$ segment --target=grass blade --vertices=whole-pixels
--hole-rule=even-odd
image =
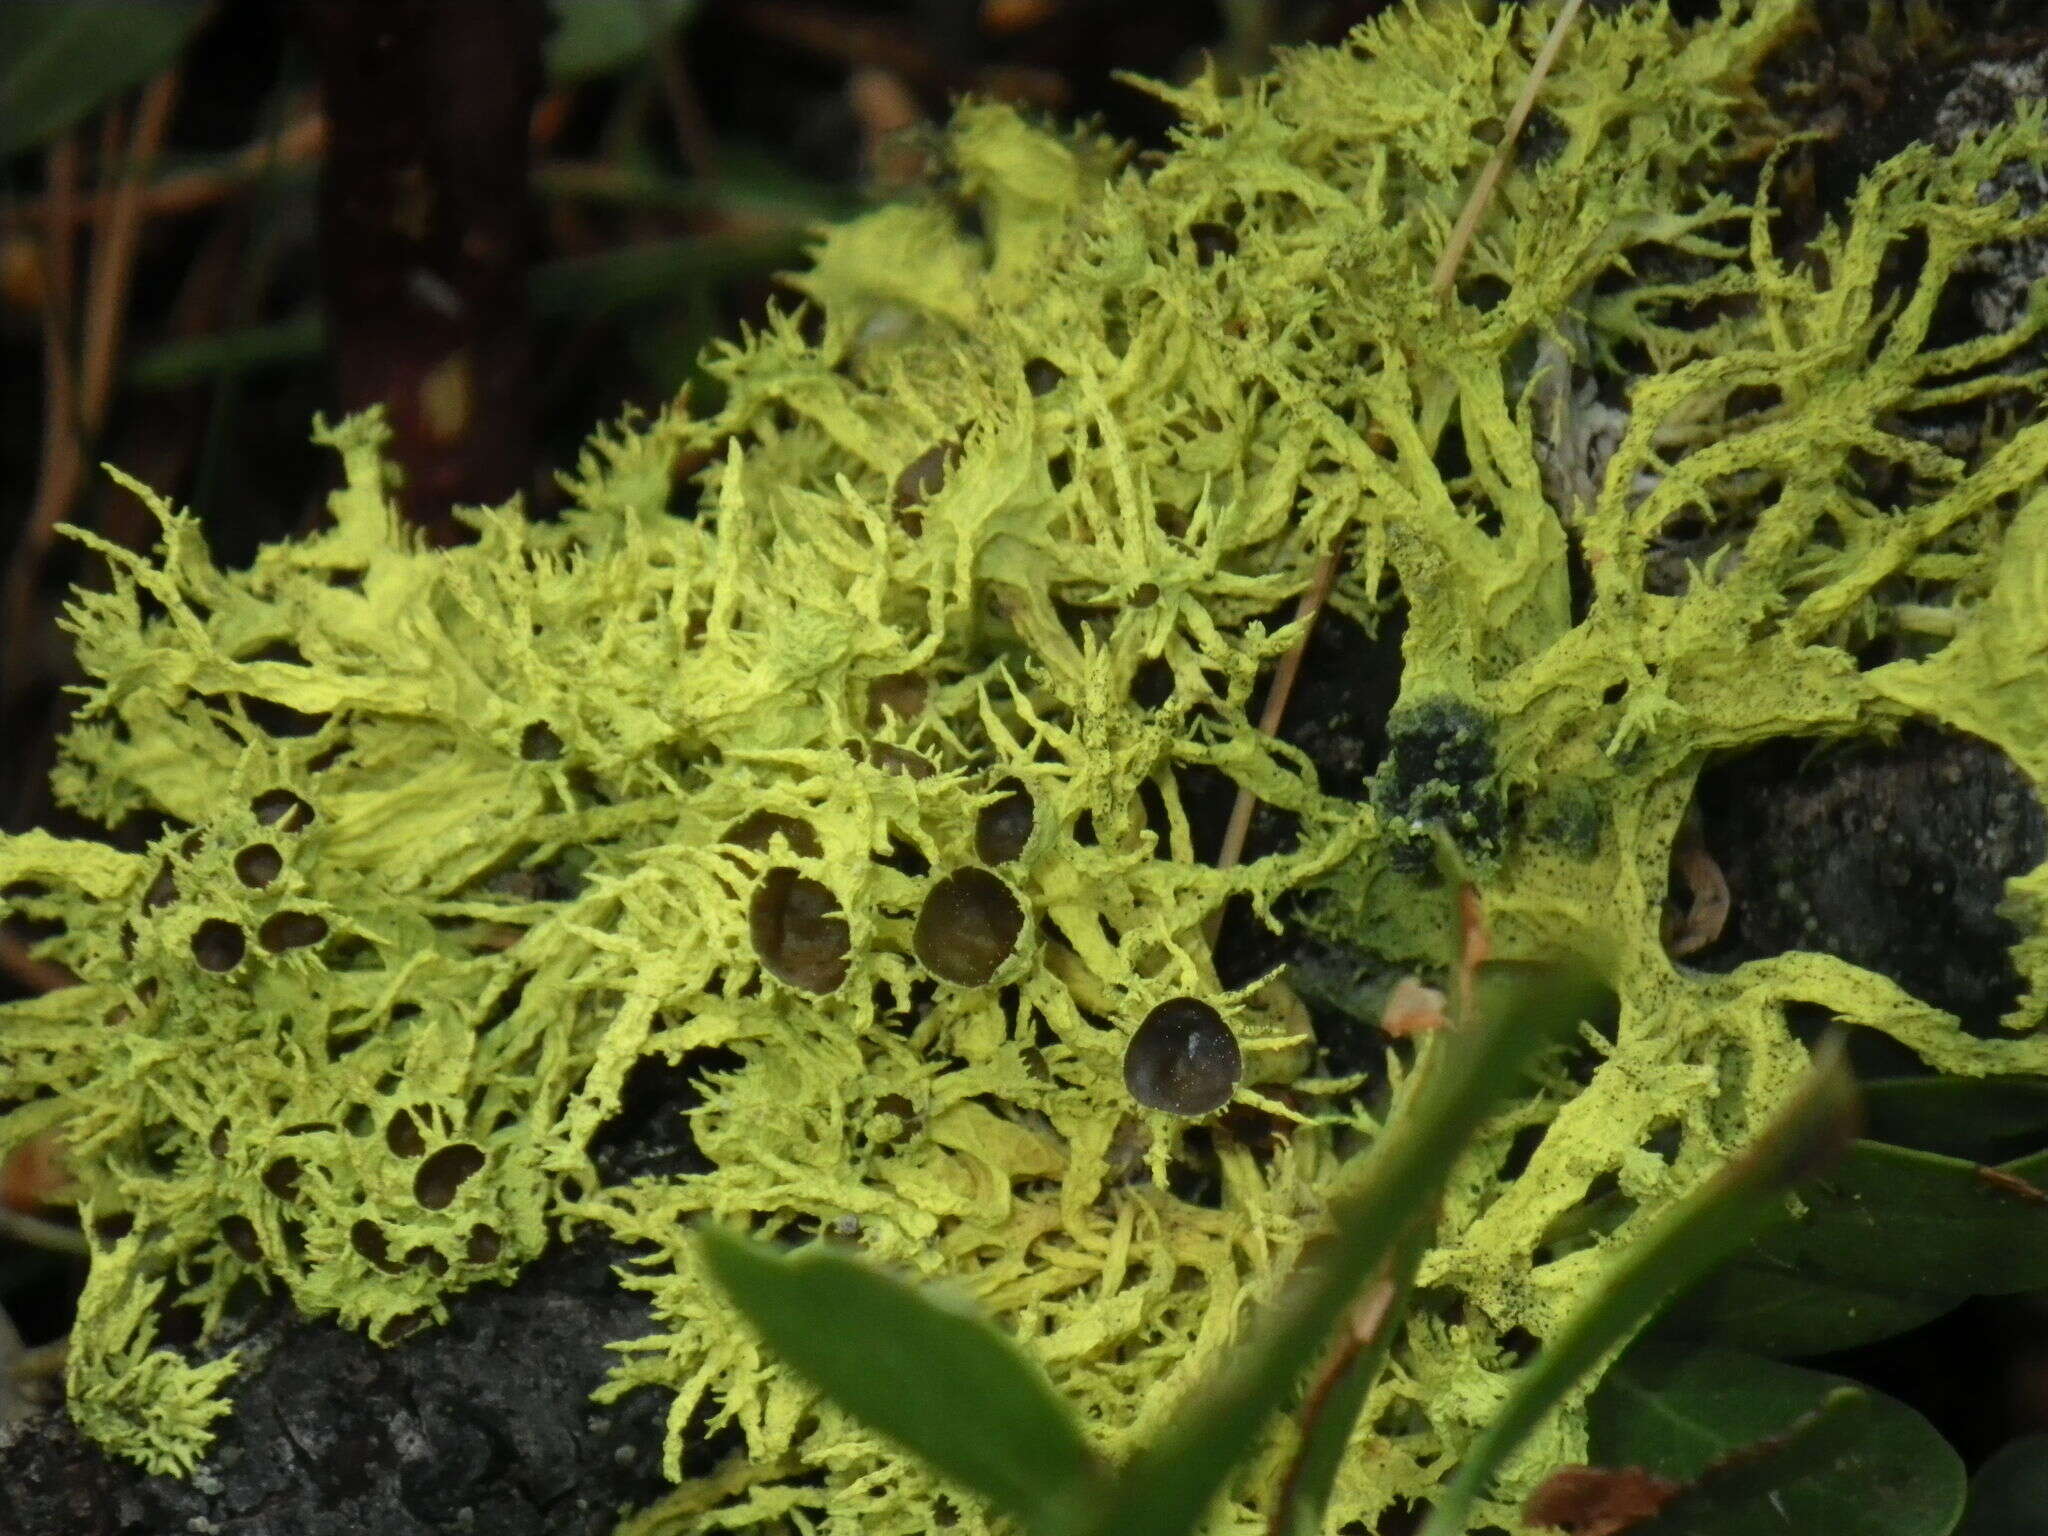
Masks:
[[[1407,1308],[1419,1262],[1427,1246],[1428,1224],[1419,1222],[1397,1245],[1386,1268],[1368,1287],[1321,1378],[1310,1391],[1302,1411],[1302,1442],[1284,1483],[1271,1526],[1271,1536],[1317,1536],[1322,1530],[1329,1497],[1359,1416],[1384,1365]]]
[[[1855,1135],[1856,1095],[1839,1040],[1822,1045],[1808,1078],[1750,1148],[1672,1210],[1652,1232],[1626,1252],[1595,1295],[1544,1348],[1514,1387],[1496,1419],[1473,1447],[1422,1529],[1422,1536],[1463,1536],[1472,1502],[1527,1433],[1579,1378],[1633,1331],[1680,1286],[1696,1278],[1755,1234],[1772,1217],[1782,1192],[1846,1148]]]
[[[1581,970],[1561,966],[1534,971],[1519,967],[1490,979],[1476,1024],[1432,1037],[1430,1059],[1406,1106],[1364,1159],[1359,1182],[1332,1210],[1336,1231],[1320,1263],[1306,1270],[1265,1331],[1244,1353],[1242,1362],[1156,1442],[1133,1456],[1086,1530],[1096,1536],[1184,1536],[1196,1529],[1231,1470],[1331,1337],[1354,1297],[1404,1233],[1434,1203],[1445,1177],[1477,1126],[1515,1083],[1531,1057],[1602,1007],[1610,994]]]

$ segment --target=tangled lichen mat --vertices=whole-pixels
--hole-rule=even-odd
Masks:
[[[1651,5],[1581,19],[1449,293],[1430,278],[1554,13],[1408,7],[1241,90],[1160,90],[1182,119],[1170,153],[1142,159],[981,104],[961,108],[932,188],[825,234],[791,312],[717,357],[718,407],[625,421],[591,443],[558,523],[479,510],[470,547],[426,550],[398,522],[374,417],[322,430],[346,468],[328,529],[223,572],[190,517],[168,509],[148,560],[98,542],[116,577],[70,613],[88,683],[56,777],[65,804],[106,824],[161,828],[140,852],[35,833],[0,842],[0,883],[79,984],[0,1010],[1,1146],[60,1135],[94,1251],[69,1361],[69,1411],[104,1444],[159,1471],[191,1471],[234,1398],[235,1356],[157,1346],[157,1304],[190,1301],[215,1331],[245,1280],[394,1345],[573,1232],[598,1229],[629,1245],[657,1330],[622,1349],[607,1393],[671,1393],[669,1473],[698,1436],[737,1435],[697,1520],[878,1536],[986,1528],[987,1516],[777,1368],[698,1269],[693,1223],[840,1242],[976,1300],[1040,1360],[1110,1455],[1154,1427],[1233,1350],[1404,1090],[1410,1045],[1314,1025],[1283,974],[1225,987],[1211,957],[1212,919],[1235,897],[1390,974],[1441,980],[1459,952],[1461,886],[1479,893],[1496,956],[1596,952],[1620,1004],[1471,1147],[1451,1184],[1411,1313],[1335,1488],[1331,1528],[1430,1495],[1501,1400],[1515,1364],[1594,1288],[1617,1251],[1751,1135],[1806,1063],[1786,1010],[1816,1007],[1957,1074],[2048,1069],[2048,870],[2011,885],[2024,997],[2003,1028],[1973,1031],[1874,972],[1802,951],[1707,975],[1672,958],[1661,931],[1673,842],[1704,763],[1765,739],[1880,737],[1918,719],[1995,743],[2038,788],[2048,779],[2048,449],[2040,304],[1958,331],[1953,293],[2048,220],[2000,189],[2002,172],[2048,161],[2039,109],[1945,154],[1914,146],[1874,171],[1836,220],[1794,246],[1773,214],[1779,131],[1753,81],[1799,20],[1794,0],[1757,0],[1691,29]],[[1403,613],[1398,700],[1367,796],[1342,800],[1250,718],[1321,559],[1341,550],[1334,607],[1368,630]],[[692,1073],[689,1171],[607,1182],[590,1146],[649,1057]],[[1184,790],[1218,773],[1287,821],[1283,850],[1226,869],[1191,830]],[[1585,1385],[1526,1445],[1483,1514],[1500,1522],[1547,1468],[1583,1458]],[[1261,1530],[1293,1430],[1277,1423],[1212,1517],[1218,1533]]]

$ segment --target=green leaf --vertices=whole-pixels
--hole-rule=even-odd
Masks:
[[[1966,1514],[1955,1536],[2040,1536],[2048,1503],[2048,1434],[2033,1434],[2008,1443],[1984,1463],[1970,1483]]]
[[[2048,1077],[2017,1075],[1970,1078],[1944,1074],[1875,1080],[1864,1083],[1867,1137],[1874,1141],[1980,1162],[2001,1162],[2048,1148]]]
[[[1841,1378],[1728,1350],[1644,1342],[1616,1362],[1589,1403],[1591,1454],[1603,1466],[1634,1466],[1697,1485],[1680,1494],[1657,1517],[1631,1529],[1630,1536],[1778,1536],[1808,1532],[1837,1536],[1947,1536],[1962,1509],[1966,1481],[1960,1459],[1926,1420],[1905,1405]]]
[[[1594,1292],[1514,1383],[1507,1398],[1435,1504],[1422,1536],[1461,1536],[1471,1504],[1532,1427],[1613,1348],[1629,1336],[1674,1290],[1708,1270],[1767,1221],[1786,1189],[1847,1144],[1856,1116],[1855,1090],[1839,1040],[1821,1047],[1807,1078],[1749,1148],[1671,1210],[1646,1235],[1626,1247]]]
[[[2002,1294],[2048,1286],[2048,1206],[1998,1183],[1973,1162],[1863,1140],[1832,1171],[1798,1189],[1805,1213],[1783,1218],[1760,1238],[1756,1251],[1780,1267],[1807,1275],[1898,1293]]]
[[[533,186],[543,200],[564,199],[689,214],[721,223],[779,226],[810,232],[818,223],[852,217],[869,204],[856,192],[839,185],[812,180],[792,168],[771,148],[741,140],[721,138],[718,147],[718,175],[714,184],[688,175],[672,174],[644,161],[614,159],[555,161],[534,167]]]
[[[1473,1133],[1536,1053],[1611,1005],[1611,993],[1577,968],[1516,966],[1483,970],[1477,1024],[1431,1037],[1418,1082],[1394,1120],[1364,1157],[1358,1181],[1332,1208],[1334,1235],[1224,1378],[1173,1422],[1159,1440],[1135,1453],[1087,1530],[1095,1536],[1184,1536],[1197,1529],[1217,1492],[1271,1415],[1295,1389],[1305,1368],[1324,1350],[1345,1310],[1368,1277],[1385,1263],[1396,1240],[1435,1203],[1446,1175]]]
[[[1674,1302],[1657,1324],[1660,1334],[1717,1342],[1782,1357],[1819,1354],[1896,1335],[1939,1316],[1970,1296],[2048,1287],[2048,1206],[1998,1178],[2003,1172],[2035,1184],[2048,1176],[2048,1154],[1991,1170],[1969,1161],[1862,1140],[1831,1173],[1799,1188],[1800,1212],[1785,1209],[1747,1250]]]
[[[1690,1289],[1659,1317],[1655,1330],[1658,1336],[1712,1342],[1783,1359],[1825,1354],[1905,1333],[1950,1311],[1964,1299],[1959,1293],[1888,1290],[1782,1268],[1766,1259],[1739,1256]]]
[[[536,266],[529,275],[528,292],[535,319],[591,315],[669,299],[691,282],[717,281],[776,269],[799,255],[803,237],[794,229],[784,233],[697,236],[643,243],[583,257],[563,258]],[[282,321],[161,345],[139,356],[127,371],[127,381],[140,389],[176,387],[214,374],[302,360],[319,352],[326,342],[320,316],[310,313]]]
[[[1427,1246],[1425,1229],[1419,1223],[1397,1246],[1383,1274],[1356,1307],[1350,1328],[1341,1331],[1325,1376],[1312,1389],[1302,1408],[1302,1441],[1283,1484],[1273,1530],[1283,1536],[1321,1536],[1329,1499],[1360,1415],[1397,1336],[1411,1296],[1416,1273]]]
[[[773,269],[799,256],[805,233],[795,226],[763,233],[711,234],[645,242],[583,256],[558,259],[535,267],[529,279],[529,295],[537,316],[586,315],[640,303],[659,302],[673,297],[679,286],[694,281],[716,281]]]
[[[212,376],[302,360],[318,353],[326,342],[321,316],[310,312],[285,320],[160,344],[140,354],[126,371],[127,383],[142,389],[174,388]]]
[[[1102,1469],[1069,1412],[1034,1364],[985,1318],[893,1278],[854,1256],[818,1244],[788,1255],[709,1226],[702,1233],[703,1252],[714,1277],[775,1353],[838,1406],[925,1460],[941,1474],[979,1493],[1031,1531],[1063,1530],[1101,1481]]]
[[[550,0],[554,23],[545,46],[547,73],[554,84],[568,83],[619,70],[646,57],[656,32],[665,40],[684,24],[696,8],[696,0]]]
[[[2048,1150],[1997,1165],[2000,1172],[2010,1175],[2037,1187],[2048,1188]]]
[[[122,0],[56,2],[0,5],[0,158],[52,139],[119,92],[160,72],[176,58],[207,9],[201,0],[154,0],[144,5]]]

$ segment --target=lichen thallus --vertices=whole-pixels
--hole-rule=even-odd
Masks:
[[[1398,1322],[1420,1253],[1419,1232],[1394,1246],[1377,1277],[1366,1287],[1301,1399],[1298,1447],[1283,1478],[1269,1527],[1274,1536],[1291,1536],[1306,1509],[1320,1507],[1381,1358],[1383,1335]],[[1565,0],[1510,112],[1499,141],[1467,197],[1430,277],[1430,292],[1441,302],[1450,302],[1456,275],[1537,99],[1581,8],[1582,0]],[[1260,714],[1259,730],[1277,737],[1318,619],[1336,584],[1348,528],[1340,523],[1298,603],[1295,618],[1301,632],[1276,669]],[[1129,1050],[1134,1058],[1149,1035],[1171,1027],[1182,1059],[1173,1080],[1191,1079],[1190,1095],[1202,1087],[1202,1063],[1213,1078],[1226,1056],[1199,1020],[1175,1018],[1162,1027],[1169,1004],[1156,1011],[1133,1037]],[[1483,912],[1477,890],[1467,883],[1460,891],[1462,946],[1456,995],[1459,1019],[1471,1008],[1474,976],[1487,951]],[[1219,870],[1231,869],[1242,857],[1256,801],[1251,789],[1239,786],[1216,861]],[[1219,905],[1206,924],[1205,937],[1213,953],[1228,905]],[[1135,1097],[1143,1097],[1127,1057],[1126,1077]],[[1229,1062],[1236,1062],[1235,1040],[1230,1039]],[[1160,1067],[1143,1068],[1150,1077],[1162,1076]]]

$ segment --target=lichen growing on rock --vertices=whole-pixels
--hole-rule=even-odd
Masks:
[[[638,1246],[662,1331],[625,1352],[611,1388],[672,1390],[671,1470],[691,1425],[735,1424],[747,1448],[715,1517],[884,1535],[935,1529],[945,1491],[766,1360],[694,1266],[690,1219],[845,1241],[975,1296],[1036,1352],[1112,1454],[1172,1412],[1273,1292],[1402,1080],[1401,1047],[1378,1100],[1329,1075],[1284,984],[1220,985],[1205,927],[1232,895],[1279,904],[1386,964],[1440,975],[1455,956],[1458,883],[1477,885],[1504,958],[1559,945],[1603,954],[1620,1011],[1471,1149],[1451,1190],[1415,1310],[1335,1492],[1335,1524],[1427,1495],[1501,1399],[1519,1336],[1550,1334],[1623,1242],[1742,1142],[1805,1061],[1784,1010],[1815,1003],[1956,1073],[2048,1068],[2040,871],[2014,884],[2028,990],[2007,1038],[1981,1038],[1869,971],[1797,953],[1708,977],[1679,968],[1658,940],[1670,849],[1696,773],[1712,754],[1775,736],[1878,735],[1915,716],[1981,735],[2048,783],[2048,430],[2024,356],[2048,313],[1959,337],[1942,302],[1980,253],[2048,228],[1977,189],[2048,154],[2039,112],[1944,155],[1913,148],[1874,173],[1843,220],[1796,253],[1774,245],[1755,67],[1796,23],[1793,0],[1759,0],[1690,31],[1648,7],[1586,22],[1544,90],[1553,129],[1512,170],[1451,297],[1428,278],[1549,16],[1403,10],[1231,97],[1209,83],[1165,94],[1186,119],[1174,152],[1147,168],[978,105],[955,122],[949,189],[828,233],[802,284],[823,329],[783,316],[718,359],[722,407],[621,424],[584,455],[559,524],[480,511],[475,546],[431,553],[398,527],[373,418],[325,431],[347,468],[330,529],[222,573],[190,518],[163,509],[163,546],[72,610],[88,688],[57,784],[78,811],[162,827],[139,854],[32,834],[0,843],[0,879],[81,984],[0,1011],[6,1143],[61,1132],[95,1251],[70,1374],[72,1412],[108,1445],[159,1470],[193,1466],[230,1369],[153,1352],[148,1298],[172,1292],[216,1324],[245,1278],[391,1341],[440,1317],[450,1293],[510,1276],[565,1227],[591,1222]],[[1348,551],[1336,602],[1361,621],[1406,603],[1401,699],[1368,804],[1325,796],[1305,758],[1247,723],[1261,675],[1295,638],[1283,614],[1335,541]],[[635,1063],[655,1055],[697,1071],[699,1173],[606,1186],[588,1151]],[[1290,850],[1221,872],[1192,836],[1177,774],[1215,769],[1294,820]],[[1257,1135],[1175,1114],[1152,1086],[1222,1062],[1230,1103],[1263,1112]],[[1217,1514],[1217,1530],[1255,1530],[1289,1433],[1279,1426]],[[1584,1443],[1576,1405],[1531,1441],[1487,1516]],[[1147,1018],[1183,1021],[1204,1062],[1126,1063]],[[1969,407],[1984,425],[1966,456],[1929,447],[1916,423]],[[1199,1154],[1214,1170],[1205,1199],[1177,1192],[1173,1169]],[[1598,1183],[1618,1190],[1595,1223],[1566,1222]],[[1904,659],[1858,667],[1880,634]],[[687,464],[701,505],[670,510]]]

